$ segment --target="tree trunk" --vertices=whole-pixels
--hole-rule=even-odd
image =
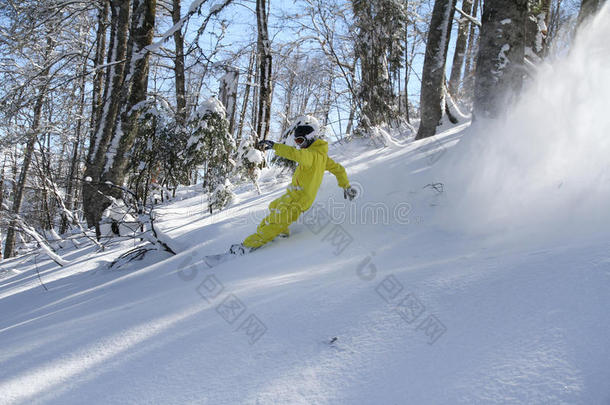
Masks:
[[[236,142],[238,146],[242,138],[242,133],[247,111],[250,91],[253,74],[254,65],[256,58],[256,54],[254,49],[251,54],[249,64],[246,84],[244,92],[244,96],[242,108],[241,112],[240,117],[239,125],[237,133]]]
[[[40,89],[33,113],[33,120],[31,128],[31,132],[24,152],[24,160],[22,164],[22,168],[17,182],[13,199],[12,213],[17,215],[20,213],[28,172],[30,167],[35,146],[39,133],[42,109],[46,93],[46,85]],[[14,255],[16,226],[17,226],[16,220],[11,220],[9,227],[7,231],[5,246],[4,257],[9,258]],[[49,71],[47,68],[42,77],[47,76]]]
[[[271,105],[271,97],[272,85],[271,81],[272,65],[272,59],[270,43],[268,31],[268,21],[266,7],[266,0],[256,0],[256,7],[258,34],[257,48],[258,50],[258,75],[259,91],[258,114],[256,129],[256,133],[259,139],[266,139],[269,132]]]
[[[3,161],[2,170],[1,168],[0,177],[0,209],[1,211],[3,205],[4,199],[4,190],[5,174],[6,160],[6,156],[5,154]],[[0,247],[0,255],[2,249]]]
[[[149,54],[144,48],[152,43],[155,22],[156,0],[133,0],[133,14],[127,42],[127,36],[130,19],[129,2],[113,1],[113,32],[111,38],[112,55],[116,55],[116,62],[126,58],[125,63],[117,64],[115,69],[111,69],[107,82],[108,94],[95,141],[93,145],[86,174],[93,181],[84,183],[83,195],[87,220],[90,226],[95,226],[99,237],[99,223],[103,212],[110,204],[110,200],[102,197],[106,194],[121,199],[121,190],[111,185],[123,186],[128,154],[136,135],[141,103],[145,100],[148,86]]]
[[[235,125],[235,112],[237,104],[237,91],[239,76],[239,72],[236,68],[227,67],[225,75],[220,79],[219,98],[226,111],[226,117],[229,123],[228,132],[233,136]]]
[[[51,210],[49,202],[48,183],[53,181],[52,178],[49,164],[43,144],[39,142],[41,160],[38,159],[38,155],[34,153],[34,157],[36,161],[35,167],[37,171],[41,183],[37,192],[41,194],[40,201],[41,206],[40,211],[39,221],[42,225],[42,230],[50,230],[53,226],[51,215]]]
[[[111,29],[108,56],[108,68],[106,72],[103,101],[100,107],[100,112],[90,144],[86,170],[84,175],[86,180],[83,184],[83,205],[85,217],[89,226],[95,226],[96,232],[99,238],[99,223],[103,212],[109,203],[103,196],[109,193],[111,188],[101,183],[101,176],[108,146],[117,122],[123,84],[129,24],[130,8],[130,1],[112,0],[110,5],[111,13],[111,19],[110,23]]]
[[[288,123],[291,116],[293,94],[295,86],[295,82],[296,74],[294,70],[290,68],[289,79],[284,91],[285,105],[284,116],[282,120],[281,135],[282,133],[282,137],[288,128]]]
[[[444,98],[444,91],[445,69],[448,46],[450,41],[451,28],[456,0],[436,0],[432,14],[426,47],[422,77],[422,83],[420,99],[421,119],[416,139],[421,139],[435,135],[437,127],[440,123],[443,115],[445,103]]]
[[[378,34],[376,27],[373,6],[369,1],[358,0],[353,2],[353,6],[357,29],[356,57],[360,60],[361,74],[360,90],[358,94],[362,111],[359,125],[366,131],[387,121],[390,117],[389,108],[392,95],[388,71],[387,49],[386,44]]]
[[[324,126],[327,126],[329,122],[330,111],[332,106],[333,98],[333,78],[332,74],[329,74],[328,78],[327,89],[324,106]]]
[[[103,70],[99,67],[104,64],[104,57],[105,57],[107,22],[109,10],[109,2],[105,0],[103,6],[98,15],[98,26],[96,36],[96,52],[94,62],[95,73],[93,79],[92,103],[90,128],[91,132],[90,136],[92,144],[94,142],[95,128],[97,122],[99,122],[99,116],[101,112],[103,84],[104,75]]]
[[[581,5],[579,12],[577,21],[577,25],[580,27],[583,22],[588,18],[595,14],[599,9],[604,0],[582,0]]]
[[[405,31],[405,64],[406,66],[404,88],[405,88],[405,118],[408,124],[411,124],[410,114],[409,107],[409,83],[412,70],[412,63],[414,58],[416,41],[414,40],[411,45],[411,50],[409,53],[408,46],[408,26],[406,26]]]
[[[184,48],[184,41],[182,32],[182,28],[176,30],[173,36],[175,45],[175,51],[174,64],[177,110],[177,118],[178,123],[183,125],[186,120],[186,106],[185,71]],[[173,25],[177,24],[181,18],[180,0],[173,0],[172,17]]]
[[[103,173],[102,180],[111,182],[117,185],[122,185],[124,180],[128,154],[137,134],[137,123],[140,115],[142,102],[146,100],[148,84],[150,53],[144,49],[152,43],[155,22],[156,0],[134,0],[132,24],[130,32],[130,43],[127,64],[128,68],[125,72],[125,80],[124,91],[121,98],[123,100],[119,126],[115,132],[110,143]]]
[[[11,175],[12,173],[11,183],[12,187],[11,196],[14,196],[16,192],[17,188],[17,181],[19,165],[18,164],[18,155],[19,157],[18,149],[17,145],[16,145],[13,151],[12,156],[12,160]]]
[[[483,118],[496,118],[506,106],[509,100],[520,91],[523,79],[523,70],[525,39],[525,25],[528,12],[528,0],[486,0],[483,8],[481,34],[479,50],[476,69],[474,115]]]
[[[472,98],[474,83],[474,71],[476,67],[476,57],[478,45],[478,37],[475,24],[470,24],[470,31],[468,37],[468,43],[466,53],[462,90],[462,94],[468,94],[468,99],[471,100]],[[474,0],[471,16],[476,17],[479,9],[479,4],[481,0]]]
[[[255,64],[254,83],[252,95],[251,116],[251,124],[250,122],[251,131],[256,131],[258,124],[258,118],[259,96],[259,88],[260,90],[259,81],[260,74],[259,69],[259,57],[257,52],[255,60]],[[252,134],[255,139],[255,141],[258,140],[258,135],[255,133]]]
[[[85,81],[86,59],[83,66],[83,73],[80,85],[80,103],[77,121],[76,136],[73,146],[70,167],[68,174],[66,193],[65,209],[72,210],[73,204],[73,193],[75,178],[77,174],[78,166],[79,149],[82,137],[82,132],[85,101],[86,82]],[[68,216],[64,213],[62,213],[62,220],[60,228],[60,235],[63,235],[67,231],[68,223]]]
[[[348,136],[352,133],[353,124],[356,106],[352,99],[352,101],[350,104],[350,113],[349,113],[347,125],[345,134]]]
[[[6,156],[5,154],[3,161],[2,170],[1,168],[0,177],[0,213],[2,210],[4,199],[4,192],[5,172],[6,160]],[[2,247],[2,240],[3,240],[2,236],[1,227],[0,229],[0,262],[3,258]]]
[[[449,92],[453,95],[457,95],[461,80],[461,76],[465,53],[466,45],[468,34],[468,29],[470,22],[465,17],[461,17],[457,32],[458,32],[450,77],[448,85]],[[462,9],[466,14],[470,14],[472,11],[472,0],[463,0],[462,5]]]

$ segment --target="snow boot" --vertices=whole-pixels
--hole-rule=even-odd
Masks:
[[[247,247],[240,243],[241,244],[234,244],[230,247],[229,252],[231,254],[238,256],[244,255],[256,249],[256,248]]]

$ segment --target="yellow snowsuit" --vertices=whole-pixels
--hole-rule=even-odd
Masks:
[[[244,240],[243,245],[248,247],[255,248],[262,246],[275,238],[278,234],[288,232],[289,225],[297,220],[301,213],[310,208],[314,201],[326,170],[330,171],[337,179],[339,187],[344,188],[350,187],[345,168],[332,160],[328,155],[328,142],[318,139],[305,149],[298,149],[282,144],[276,143],[273,148],[277,155],[296,162],[298,166],[293,176],[291,184],[288,188],[286,193],[269,204],[270,214],[257,226],[257,232],[249,236]]]

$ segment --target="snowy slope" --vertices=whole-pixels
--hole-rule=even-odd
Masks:
[[[101,403],[314,404],[564,403],[601,404],[610,402],[608,359],[610,255],[605,239],[566,240],[562,245],[532,245],[447,231],[433,223],[436,211],[446,204],[445,196],[424,185],[435,181],[431,164],[459,139],[459,127],[436,140],[381,151],[349,146],[342,157],[353,180],[361,185],[364,194],[352,207],[336,208],[342,193],[328,174],[318,198],[332,221],[296,223],[291,237],[210,270],[201,265],[202,255],[221,251],[253,230],[269,201],[282,192],[285,184],[265,184],[262,197],[249,191],[239,194],[240,201],[224,213],[210,218],[199,195],[172,203],[159,210],[159,225],[182,252],[173,258],[159,252],[130,267],[111,271],[104,265],[121,251],[117,248],[102,256],[85,251],[70,254],[75,264],[60,270],[45,261],[38,264],[48,292],[39,285],[32,262],[3,261],[0,299],[3,315],[0,325],[0,403],[79,403],[86,399]],[[243,325],[253,315],[265,325],[262,336]],[[338,225],[348,239],[334,237]],[[232,312],[224,312],[230,302],[237,303]],[[384,207],[388,207],[389,219],[385,224]]]
[[[264,179],[260,197],[249,186],[238,190],[236,204],[213,217],[195,188],[183,188],[176,200],[158,209],[158,225],[179,255],[154,252],[141,261],[113,270],[107,264],[134,244],[118,241],[101,254],[88,247],[63,251],[71,264],[61,269],[41,255],[3,261],[0,265],[0,404],[81,404],[85,402],[117,404],[610,404],[610,316],[610,252],[608,248],[608,118],[602,114],[608,87],[609,44],[601,43],[547,69],[539,86],[532,83],[527,105],[546,118],[540,126],[556,125],[551,133],[524,124],[527,111],[516,110],[504,123],[474,128],[455,127],[432,139],[376,150],[358,142],[333,147],[330,154],[345,165],[351,180],[363,193],[353,204],[345,204],[333,177],[327,174],[317,199],[318,205],[293,226],[291,237],[209,270],[202,263],[204,255],[222,251],[251,233],[266,212],[266,205],[283,192],[288,180]],[[590,80],[556,82],[587,59]],[[578,110],[581,120],[598,119],[583,129],[569,126],[575,118],[562,109]],[[594,35],[608,34],[608,7]],[[517,132],[530,142],[509,137]],[[562,89],[555,98],[546,91]],[[577,106],[586,99],[589,109]],[[567,142],[575,133],[578,143]]]

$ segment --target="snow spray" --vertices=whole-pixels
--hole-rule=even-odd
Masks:
[[[549,58],[538,66],[535,73],[526,82],[520,98],[501,119],[474,124],[440,164],[436,175],[445,182],[448,204],[440,215],[441,220],[447,227],[486,233],[503,231],[507,234],[522,235],[527,234],[551,237],[579,232],[590,233],[609,232],[610,224],[610,43],[610,4],[606,4],[598,14],[579,29],[569,52]]]

